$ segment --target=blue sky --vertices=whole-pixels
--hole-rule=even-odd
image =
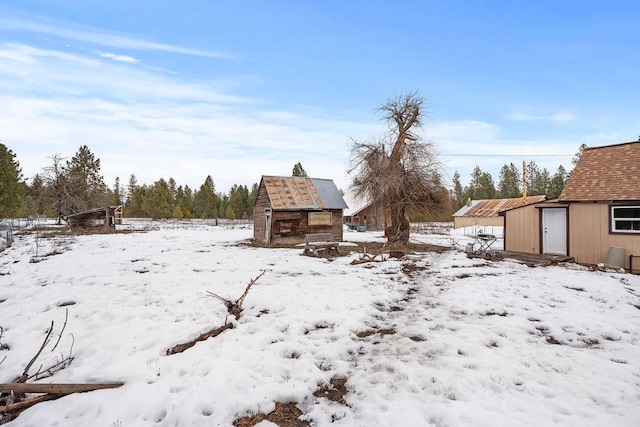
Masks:
[[[640,5],[634,1],[331,1],[175,1],[3,0],[0,4],[0,140],[15,152],[27,178],[49,165],[54,154],[71,157],[84,143],[101,159],[103,175],[110,186],[118,175],[124,183],[133,172],[141,183],[151,184],[162,176],[196,188],[211,174],[219,191],[226,191],[234,183],[252,185],[262,174],[288,175],[299,160],[312,177],[333,178],[341,189],[349,186],[348,167],[350,139],[364,141],[384,135],[385,127],[376,108],[394,95],[419,90],[429,105],[422,136],[435,144],[447,180],[458,170],[465,185],[475,164],[492,174],[497,182],[501,165],[531,160],[553,173],[561,163],[570,169],[571,158],[581,143],[594,146],[637,140],[640,134],[640,31]]]

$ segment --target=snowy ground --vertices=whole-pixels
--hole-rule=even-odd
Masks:
[[[469,259],[462,252],[417,253],[398,260],[350,265],[357,253],[331,260],[301,256],[301,249],[266,249],[243,244],[253,233],[247,226],[213,226],[196,222],[130,223],[146,231],[126,234],[40,237],[35,234],[17,235],[13,246],[0,254],[0,325],[3,329],[0,354],[0,382],[13,382],[37,351],[52,320],[56,341],[68,311],[68,322],[55,351],[49,345],[32,371],[72,354],[73,363],[42,382],[70,383],[122,381],[123,387],[72,395],[33,406],[7,426],[229,426],[239,417],[273,410],[276,402],[295,402],[312,426],[640,426],[640,276],[592,271],[573,265],[533,269],[517,263]],[[232,328],[179,354],[167,356],[166,349],[223,324],[227,315],[225,306],[206,292],[237,299],[262,269],[267,271],[249,291],[242,316]],[[333,378],[347,378],[346,406],[312,394]],[[382,241],[376,233],[344,233],[352,241]],[[450,244],[450,236],[413,236],[420,242]]]

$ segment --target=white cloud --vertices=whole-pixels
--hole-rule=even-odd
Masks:
[[[114,60],[114,61],[128,63],[136,63],[140,62],[139,60],[130,56],[113,54],[114,53],[107,53],[97,52],[101,57]]]
[[[124,67],[120,64],[19,45],[7,46],[8,55],[0,57],[0,124],[2,141],[17,154],[25,176],[32,176],[50,163],[51,155],[71,156],[85,143],[101,159],[102,171],[109,184],[118,176],[125,182],[133,172],[140,182],[150,184],[160,178],[174,177],[179,184],[198,187],[210,173],[220,191],[226,191],[234,183],[249,185],[259,180],[261,174],[290,174],[294,164],[300,161],[311,175],[318,177],[333,178],[340,187],[347,188],[344,173],[348,156],[348,136],[364,139],[375,133],[375,126],[346,120],[322,119],[294,111],[267,110],[263,101],[229,94],[219,82],[195,82],[146,69]],[[35,61],[14,61],[13,54],[23,55]]]
[[[232,59],[232,56],[216,52],[190,48],[145,40],[135,36],[115,33],[93,28],[82,27],[77,25],[66,22],[53,22],[47,23],[30,20],[15,18],[0,18],[0,29],[4,29],[28,31],[40,34],[45,34],[100,45],[128,49],[148,51],[161,51],[196,56],[224,59]]]
[[[527,113],[522,112],[518,112],[507,115],[507,119],[513,121],[521,121],[525,122],[534,121],[548,121],[558,123],[564,123],[573,121],[578,118],[575,114],[569,111],[560,111],[555,113],[547,115],[538,115]]]

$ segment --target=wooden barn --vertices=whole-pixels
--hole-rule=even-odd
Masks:
[[[122,224],[122,206],[109,206],[72,214],[65,216],[72,231],[91,232],[107,232],[115,230],[116,224]]]
[[[344,212],[344,223],[352,227],[361,227],[366,230],[384,230],[384,209],[381,201],[371,201],[367,196],[359,196],[352,191],[348,191],[345,196],[347,207]]]
[[[256,200],[253,208],[254,228],[254,239],[269,244],[287,244],[303,242],[306,234],[319,233],[330,233],[333,241],[342,241],[343,236],[342,221],[343,211],[347,206],[335,184],[332,180],[290,176],[286,177],[272,176],[262,176]]]
[[[573,257],[577,263],[594,264],[603,263],[640,271],[640,141],[585,149],[561,194],[556,199],[501,212],[505,219],[505,251],[566,255]]]

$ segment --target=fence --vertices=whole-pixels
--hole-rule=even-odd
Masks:
[[[7,248],[11,246],[13,242],[13,224],[6,221],[0,221],[0,252]]]
[[[422,234],[429,234],[446,235],[450,234],[450,230],[453,229],[453,222],[426,222],[424,223],[412,223],[410,228],[411,233]]]

